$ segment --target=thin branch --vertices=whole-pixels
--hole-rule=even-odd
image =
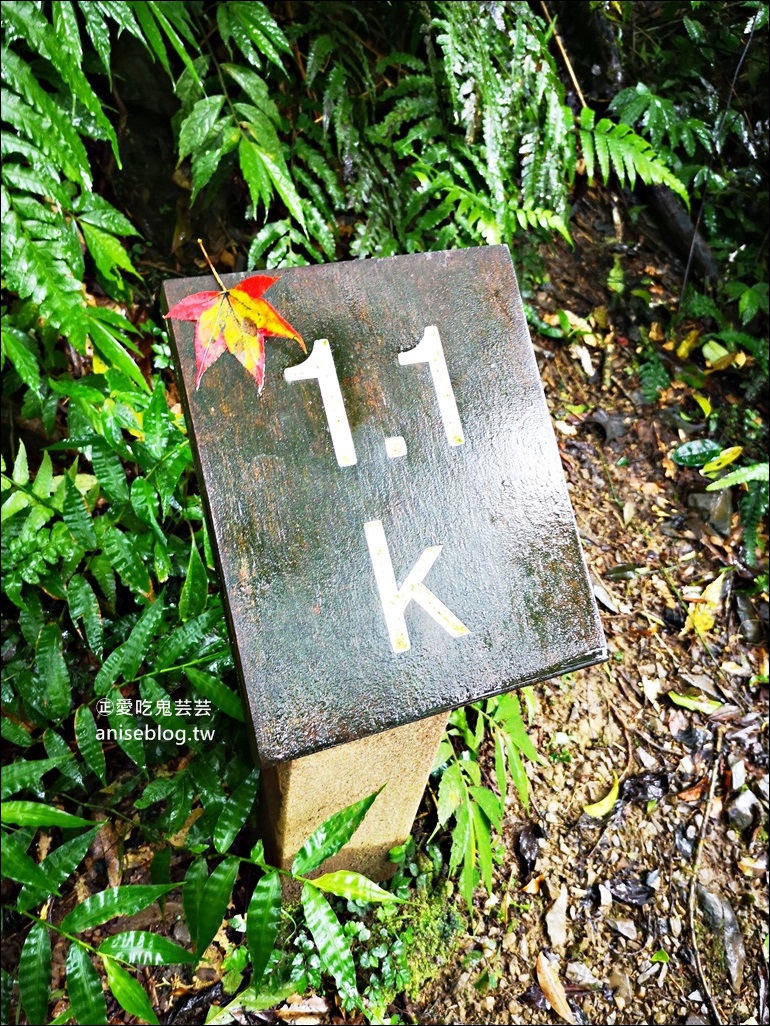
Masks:
[[[558,32],[545,4],[545,0],[540,0],[541,6],[545,17],[549,25],[553,30],[553,37],[556,43],[582,107],[585,108],[588,106],[579,84],[571,62]]]
[[[688,923],[690,934],[690,940],[701,990],[709,1009],[714,1026],[724,1026],[724,1021],[712,995],[704,973],[695,930],[695,906],[699,866],[718,777],[724,738],[724,727],[720,726],[717,730],[715,738],[713,763],[711,769],[709,790],[694,853],[688,896]]]

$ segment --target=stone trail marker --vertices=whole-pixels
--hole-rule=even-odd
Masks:
[[[269,339],[263,393],[233,355],[225,353],[207,370],[196,390],[193,324],[170,321],[179,384],[203,490],[241,679],[260,763],[266,768],[266,814],[281,860],[326,816],[389,781],[360,830],[371,829],[361,867],[376,875],[383,844],[396,844],[408,834],[448,709],[606,659],[605,645],[508,249],[500,246],[287,269],[265,297],[307,342],[306,357],[291,340]],[[192,293],[215,287],[211,278],[172,280],[163,287],[169,307]],[[223,276],[228,289],[250,275]]]

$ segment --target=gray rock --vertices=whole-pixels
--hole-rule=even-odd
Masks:
[[[755,810],[759,805],[759,801],[752,791],[746,790],[740,793],[730,803],[727,810],[728,817],[733,827],[739,832],[743,832],[753,825],[754,821]]]
[[[729,901],[717,894],[709,891],[699,885],[697,891],[699,905],[709,926],[718,937],[724,952],[726,966],[732,989],[737,994],[741,992],[745,962],[745,947],[740,927]]]
[[[711,493],[694,493],[688,496],[687,501],[688,508],[695,510],[705,522],[709,523],[720,535],[725,536],[729,535],[733,511],[732,499],[729,488]]]

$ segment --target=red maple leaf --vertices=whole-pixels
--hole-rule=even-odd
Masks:
[[[196,366],[195,389],[199,387],[203,374],[226,350],[233,354],[254,378],[261,394],[265,372],[265,338],[269,336],[295,339],[305,353],[306,348],[302,338],[293,328],[262,296],[279,278],[262,275],[253,276],[227,290],[212,266],[216,279],[221,286],[221,291],[204,291],[187,297],[176,304],[166,314],[167,318],[196,322],[194,339]]]

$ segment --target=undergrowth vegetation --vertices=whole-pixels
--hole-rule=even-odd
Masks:
[[[575,184],[588,178],[632,190],[638,182],[668,187],[704,224],[724,275],[715,289],[689,287],[680,316],[703,318],[707,328],[676,351],[696,383],[716,367],[740,374],[741,412],[704,410],[715,449],[701,451],[716,488],[741,487],[748,562],[755,562],[769,491],[755,404],[768,376],[766,214],[767,123],[745,98],[767,63],[757,57],[766,38],[766,8],[760,4],[679,3],[662,43],[635,32],[626,4],[614,29],[640,82],[617,93],[607,109],[569,103],[551,25],[524,2],[299,3],[60,0],[52,5],[10,0],[2,5],[3,412],[10,418],[2,475],[3,638],[2,733],[8,754],[2,789],[4,873],[13,883],[4,929],[27,931],[15,973],[3,972],[2,1021],[20,1008],[29,1023],[82,1023],[108,1021],[100,971],[121,1008],[148,1023],[159,1019],[130,967],[197,963],[225,920],[248,941],[230,961],[233,989],[248,981],[253,1006],[330,974],[344,1004],[381,1020],[393,995],[411,985],[410,953],[427,892],[454,876],[469,911],[478,885],[492,889],[509,780],[526,809],[529,792],[527,765],[541,759],[527,734],[530,696],[494,698],[454,713],[435,768],[438,831],[452,827],[447,845],[406,846],[390,893],[354,876],[310,883],[304,877],[350,837],[367,803],[324,825],[297,857],[292,875],[303,883],[302,916],[281,912],[279,873],[265,864],[251,821],[258,789],[188,438],[174,396],[160,314],[151,302],[158,269],[143,258],[148,242],[111,185],[128,145],[116,50],[130,44],[137,60],[158,67],[170,102],[182,213],[214,221],[223,195],[239,204],[242,266],[264,268],[570,235],[570,206]],[[125,883],[108,858],[101,889],[74,905],[73,882],[98,835],[102,850],[150,849],[149,882]],[[93,934],[118,917],[133,916],[181,888],[190,944],[183,947],[147,930]],[[741,73],[737,89],[704,79],[704,39]],[[651,400],[670,384],[671,375],[652,342],[640,375]],[[66,941],[66,980],[51,994],[51,949]],[[446,942],[459,925],[434,916],[430,925]],[[739,468],[708,464],[727,448]],[[493,774],[482,767],[482,743],[493,753]],[[364,917],[370,901],[383,901],[374,919]],[[403,898],[419,911],[410,921]]]

